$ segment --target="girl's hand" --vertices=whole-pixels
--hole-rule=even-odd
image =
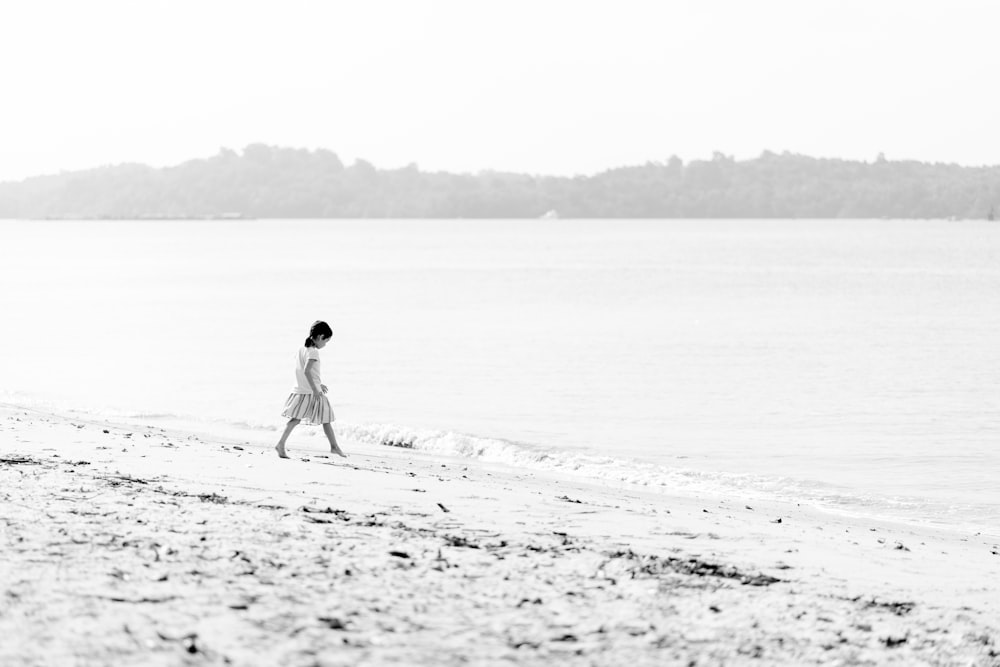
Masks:
[[[320,385],[321,387],[322,393],[324,394],[328,393],[328,389],[326,385]]]
[[[324,394],[322,391],[317,390],[313,392],[313,396],[316,398],[322,398]]]

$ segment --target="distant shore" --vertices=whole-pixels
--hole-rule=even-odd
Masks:
[[[294,220],[309,221],[367,220],[381,220],[385,218],[308,217],[304,218],[286,217],[255,217],[239,215],[192,215],[158,216],[146,215],[117,217],[113,216],[99,216],[89,217],[81,216],[25,218],[29,221],[46,221],[83,222],[106,221],[132,222],[173,221],[185,222],[194,221],[271,221]],[[844,222],[857,221],[897,221],[918,220],[928,222],[982,222],[983,218],[953,217],[944,218],[895,218],[891,217],[871,218],[714,218],[710,220],[745,220],[749,221],[772,220],[799,221],[804,222],[828,220],[839,220]],[[524,218],[398,218],[398,220],[428,221],[465,219],[471,222],[494,220],[533,220]],[[611,220],[650,221],[669,221],[699,220],[703,218],[607,218]],[[591,218],[564,218],[542,215],[537,219],[543,221],[560,220],[595,220]],[[5,220],[14,221],[19,219],[0,218],[0,224]]]
[[[6,602],[0,616],[0,664],[293,664],[351,665],[362,664],[699,664],[1000,664],[1000,548],[987,537],[833,516],[792,505],[747,503],[738,498],[665,497],[389,447],[343,443],[350,456],[346,463],[323,455],[321,433],[305,430],[289,448],[292,460],[279,462],[269,441],[233,443],[218,435],[171,432],[156,427],[87,421],[9,406],[0,409],[0,516],[6,567],[0,574]]]
[[[227,213],[215,215],[143,215],[132,217],[106,216],[93,216],[89,217],[81,216],[49,216],[30,219],[37,221],[235,221],[254,220],[258,219],[238,213]]]
[[[533,219],[554,217],[581,219],[1000,219],[1000,166],[972,166],[887,159],[882,153],[869,162],[765,151],[756,159],[738,160],[717,151],[711,159],[686,161],[667,155],[663,160],[617,167],[589,175],[563,176],[483,170],[473,174],[421,170],[415,163],[397,169],[381,169],[361,158],[346,166],[332,150],[311,151],[251,143],[239,152],[223,148],[217,155],[163,168],[134,164],[121,164],[0,183],[0,218],[196,218],[221,216],[233,211],[245,218]]]

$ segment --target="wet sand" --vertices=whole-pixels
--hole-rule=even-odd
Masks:
[[[11,407],[0,408],[0,665],[377,665],[537,664],[608,665],[861,664],[1000,665],[1000,551],[997,537],[843,517],[793,505],[728,498],[669,496],[592,485],[572,479],[342,440],[348,460],[325,454],[322,432],[300,427],[289,443],[290,460],[278,460],[271,442],[234,442],[222,434],[191,434],[145,425],[86,421]]]

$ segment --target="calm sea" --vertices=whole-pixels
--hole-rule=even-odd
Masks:
[[[145,420],[178,420],[245,430],[249,441],[270,442],[293,377],[292,358],[314,319],[333,324],[335,341],[322,352],[324,376],[346,441],[406,440],[419,449],[577,474],[607,484],[637,484],[664,492],[694,490],[795,500],[839,510],[997,532],[1000,518],[1000,224],[980,222],[872,221],[364,221],[96,222],[0,221],[0,401]]]

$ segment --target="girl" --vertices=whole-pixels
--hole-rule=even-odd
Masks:
[[[297,384],[287,400],[282,415],[289,420],[281,437],[275,448],[280,458],[289,458],[285,451],[285,443],[292,430],[303,420],[308,424],[321,424],[330,444],[331,453],[347,458],[337,443],[331,424],[334,420],[334,413],[326,395],[328,388],[320,382],[320,368],[319,349],[323,349],[332,336],[332,330],[328,324],[322,321],[316,321],[312,326],[303,347],[299,350],[297,357],[296,374]]]

